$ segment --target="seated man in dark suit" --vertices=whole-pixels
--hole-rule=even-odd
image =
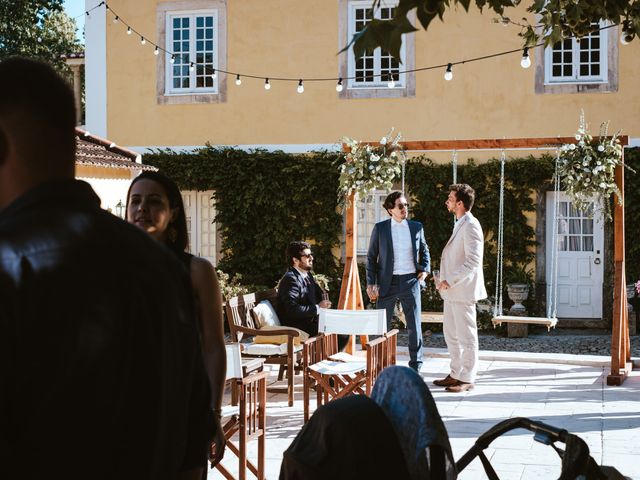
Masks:
[[[309,243],[301,241],[294,241],[289,244],[286,251],[286,256],[289,268],[279,282],[278,289],[278,302],[277,313],[280,320],[283,325],[294,327],[304,331],[313,336],[318,335],[318,316],[319,308],[331,308],[331,302],[327,299],[323,299],[324,292],[316,282],[311,274],[313,263],[313,256]]]

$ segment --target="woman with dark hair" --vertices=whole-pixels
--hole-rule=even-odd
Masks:
[[[188,233],[182,196],[176,184],[166,176],[155,172],[143,172],[132,181],[127,196],[126,219],[146,232],[157,241],[164,244],[178,257],[190,274],[197,304],[202,340],[203,355],[211,391],[211,405],[214,412],[214,434],[210,448],[209,456],[213,466],[224,457],[225,439],[220,423],[221,405],[224,387],[226,367],[226,356],[224,344],[222,297],[218,279],[214,268],[206,259],[192,255],[186,251],[188,246]]]

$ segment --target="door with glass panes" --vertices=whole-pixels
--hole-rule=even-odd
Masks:
[[[585,210],[578,210],[563,191],[559,193],[558,231],[557,300],[557,318],[582,318],[589,319],[602,317],[602,299],[604,260],[604,222],[599,214],[594,214],[593,203]],[[554,192],[547,192],[547,217],[546,221],[547,241],[547,269],[547,284],[551,283],[552,268],[551,261],[554,244],[553,229]]]
[[[215,209],[213,195],[213,191],[181,191],[184,203],[189,237],[189,242],[190,252],[196,255],[208,259],[214,266],[216,263],[216,238]]]

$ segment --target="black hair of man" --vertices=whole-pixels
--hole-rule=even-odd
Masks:
[[[462,201],[466,211],[470,211],[473,206],[475,199],[475,192],[473,188],[467,184],[453,184],[449,186],[449,191],[454,192],[456,197],[457,201]]]
[[[310,250],[311,246],[308,242],[300,241],[293,241],[287,246],[286,253],[286,261],[289,266],[294,266],[293,258],[300,260],[304,250],[309,248]]]
[[[383,207],[391,217],[391,213],[390,210],[393,210],[395,208],[396,200],[399,198],[403,198],[404,196],[403,192],[399,191],[395,191],[391,193],[385,198],[383,205]]]
[[[3,153],[2,148],[7,140],[3,135],[9,135],[14,142],[17,153],[22,161],[38,168],[38,174],[44,178],[73,178],[74,173],[76,140],[75,135],[76,116],[73,92],[68,82],[61,77],[50,65],[37,60],[20,57],[11,57],[0,62],[0,157]]]

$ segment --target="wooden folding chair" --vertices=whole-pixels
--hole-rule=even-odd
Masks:
[[[306,341],[303,346],[303,374],[304,418],[305,424],[311,416],[309,412],[311,392],[315,391],[317,407],[331,400],[353,394],[369,394],[378,375],[386,366],[396,363],[396,329],[386,334],[386,310],[336,310],[320,309],[319,324],[319,335]],[[350,335],[374,335],[380,337],[364,345],[366,356],[354,356],[337,351],[337,334]]]
[[[270,386],[268,391],[279,393],[286,392],[288,397],[288,405],[293,407],[294,397],[294,373],[300,369],[300,353],[302,349],[300,345],[294,345],[294,338],[300,336],[294,330],[277,329],[266,331],[258,329],[250,311],[263,300],[268,300],[273,306],[275,310],[277,306],[277,289],[272,289],[234,297],[227,300],[225,305],[226,317],[233,342],[243,342],[243,357],[264,358],[266,364],[276,364],[280,366],[278,380],[282,380],[285,372],[287,376],[287,386],[283,388],[278,386]],[[246,338],[258,336],[287,336],[287,343],[282,345],[273,345],[265,344],[257,345],[251,342],[246,342]]]
[[[264,480],[265,468],[266,386],[268,372],[262,371],[243,375],[243,369],[239,343],[226,344],[227,362],[227,379],[231,384],[232,391],[235,390],[239,405],[238,407],[229,406],[223,409],[223,429],[227,443],[227,449],[237,456],[239,461],[238,479],[243,480],[247,478],[247,468],[260,480]],[[247,442],[257,438],[258,443],[257,456],[257,466],[247,459]],[[215,467],[226,479],[235,480],[235,478],[224,465],[220,463]],[[237,444],[230,441],[237,432],[238,436]]]

